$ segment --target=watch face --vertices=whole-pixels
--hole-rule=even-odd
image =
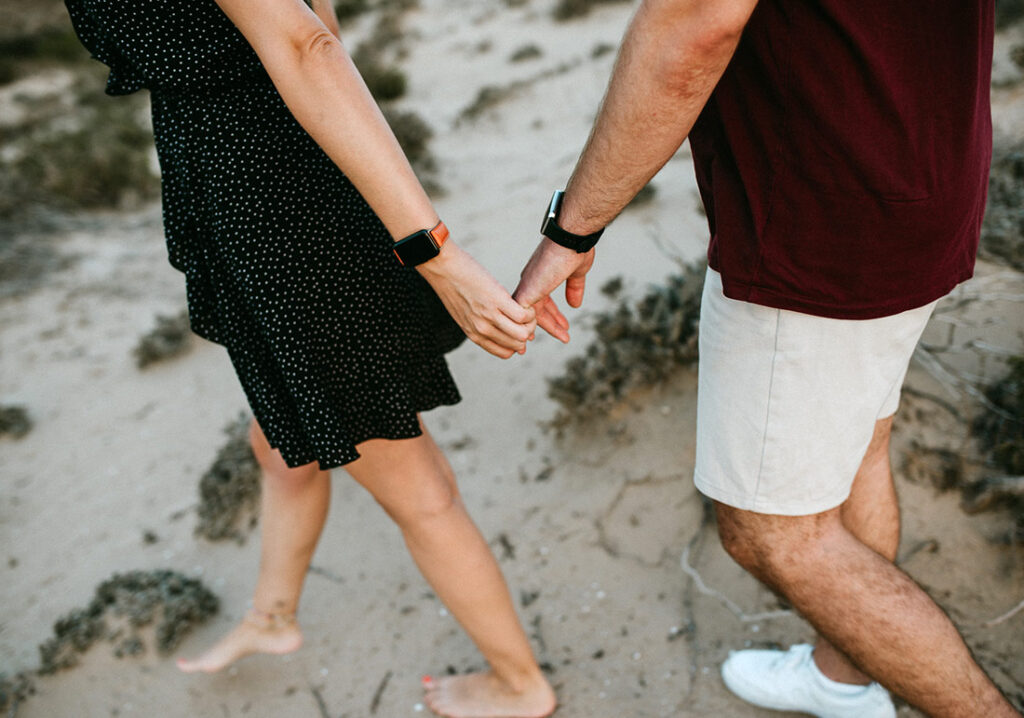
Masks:
[[[438,244],[428,230],[421,230],[395,243],[393,248],[395,254],[404,266],[415,266],[435,257],[441,252]]]
[[[555,223],[564,193],[560,190],[553,193],[549,206],[542,222],[541,233],[545,235],[551,223]]]

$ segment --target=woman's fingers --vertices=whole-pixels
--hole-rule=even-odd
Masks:
[[[506,315],[502,313],[497,316],[494,320],[494,326],[502,333],[518,342],[526,342],[536,326],[536,321],[532,319],[527,323],[520,323],[512,320]]]
[[[477,335],[470,337],[476,344],[491,354],[503,359],[507,359],[514,355],[516,351],[500,344],[482,335]]]
[[[515,323],[500,314],[489,321],[482,322],[474,327],[479,336],[493,343],[515,352],[525,351],[527,338],[529,334],[527,327]]]

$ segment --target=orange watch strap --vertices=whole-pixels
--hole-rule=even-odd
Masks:
[[[446,242],[450,235],[449,230],[443,221],[439,220],[437,224],[429,231],[439,249]]]

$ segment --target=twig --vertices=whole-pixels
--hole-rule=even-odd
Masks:
[[[947,401],[930,393],[922,391],[911,386],[904,386],[902,389],[903,394],[931,402],[944,410],[960,422],[964,421],[960,412],[954,405]]]
[[[988,621],[983,624],[986,627],[992,627],[1002,623],[1008,620],[1021,611],[1024,610],[1024,599],[1020,603],[1002,615]]]
[[[680,561],[682,570],[693,579],[695,585],[700,593],[716,598],[743,622],[752,622],[792,616],[793,612],[789,610],[779,610],[748,614],[743,611],[740,606],[722,593],[706,585],[697,570],[689,564],[690,547],[688,545],[683,551]]]
[[[325,702],[318,688],[310,684],[309,688],[316,701],[322,718],[331,718]]]
[[[927,539],[917,543],[904,554],[897,562],[902,565],[906,563],[917,554],[922,551],[926,551],[930,553],[935,553],[939,548],[938,542],[934,539]]]
[[[959,399],[961,394],[965,393],[976,399],[986,408],[1004,418],[1012,420],[1016,418],[1005,410],[989,400],[985,393],[969,380],[947,368],[935,354],[919,343],[914,352],[914,358],[953,396]]]
[[[321,576],[336,583],[343,584],[346,580],[342,577],[335,574],[324,568],[311,564],[308,569],[309,573]]]
[[[383,694],[393,674],[392,670],[388,670],[386,674],[385,674],[373,696],[369,709],[370,714],[375,714],[378,709]]]

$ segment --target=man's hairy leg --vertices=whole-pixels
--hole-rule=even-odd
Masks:
[[[876,422],[873,436],[854,481],[849,498],[840,506],[840,517],[845,528],[862,543],[890,561],[894,561],[898,551],[900,536],[900,520],[898,502],[891,471],[889,449],[892,421],[890,417]],[[814,660],[822,673],[833,680],[845,683],[866,685],[872,679],[857,668],[846,656],[820,635],[815,645]]]
[[[864,672],[930,715],[946,718],[995,718],[1019,716],[977,665],[950,620],[922,589],[885,557],[861,541],[843,525],[839,507],[817,515],[794,517],[758,514],[717,504],[720,535],[726,550],[747,570],[785,596],[828,642]]]

